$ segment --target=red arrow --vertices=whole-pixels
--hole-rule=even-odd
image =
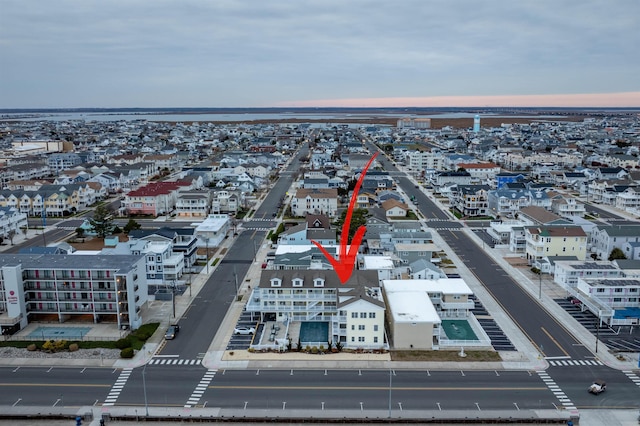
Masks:
[[[366,226],[362,225],[358,228],[352,240],[351,245],[348,245],[348,239],[351,219],[359,191],[367,171],[370,166],[378,154],[377,151],[366,165],[354,189],[347,212],[343,226],[340,241],[340,249],[337,259],[332,256],[321,244],[313,240],[311,240],[320,250],[332,265],[338,276],[342,284],[345,284],[350,278],[353,272],[359,247],[366,231]]]

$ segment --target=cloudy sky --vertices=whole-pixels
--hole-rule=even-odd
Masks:
[[[243,0],[175,1],[153,0],[1,0],[0,5],[0,108],[85,107],[248,107],[293,106],[395,106],[542,105],[640,106],[640,1],[636,0],[397,0]]]

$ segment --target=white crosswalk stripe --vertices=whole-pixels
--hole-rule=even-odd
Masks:
[[[623,370],[623,373],[635,384],[639,387],[640,387],[640,378],[634,371],[628,370]]]
[[[153,358],[147,363],[150,365],[182,365],[187,366],[200,365],[202,361],[201,359],[190,359],[168,358]]]
[[[575,410],[576,407],[550,376],[544,371],[535,371],[549,389],[556,397],[562,405],[564,409],[569,410]]]
[[[211,381],[215,375],[217,370],[208,370],[204,375],[190,397],[187,402],[184,406],[184,408],[191,408],[199,402]]]
[[[583,366],[590,365],[590,366],[605,365],[601,361],[593,360],[574,360],[569,359],[565,360],[547,360],[551,366]]]
[[[124,368],[118,378],[112,387],[103,404],[103,406],[113,406],[122,391],[122,390],[133,370],[133,368]]]

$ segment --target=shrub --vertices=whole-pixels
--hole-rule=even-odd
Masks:
[[[311,353],[313,354],[317,354],[318,352],[318,347],[314,346],[311,349]]]
[[[32,343],[28,345],[27,348],[28,351],[36,351],[37,349],[37,347],[35,343]]]
[[[324,345],[320,345],[318,349],[320,350],[318,351],[324,351],[325,348]]]
[[[308,344],[305,348],[306,353],[307,352],[310,352],[311,350],[311,348]]]
[[[74,352],[78,350],[79,348],[78,344],[77,343],[73,343],[71,344],[70,344],[68,349],[70,352]]]
[[[63,350],[67,347],[67,341],[63,340],[48,340],[42,345],[42,349],[48,352],[57,352]]]
[[[131,342],[129,338],[127,337],[128,338],[123,338],[116,341],[115,343],[115,347],[119,349],[123,349],[131,347]]]
[[[134,357],[134,350],[132,347],[128,347],[121,350],[120,355],[121,358],[129,359]]]

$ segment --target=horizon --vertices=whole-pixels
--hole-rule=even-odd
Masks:
[[[0,108],[13,109],[114,108],[124,105],[146,105],[150,108],[166,105],[217,106],[222,108],[291,107],[584,107],[640,107],[640,57],[635,46],[640,45],[640,33],[637,29],[640,1],[613,2],[580,0],[521,2],[459,0],[455,3],[408,0],[397,3],[374,0],[313,0],[254,2],[216,2],[189,0],[180,3],[131,0],[88,2],[82,0],[34,1],[5,0],[0,15],[0,55],[3,59],[0,82]]]

